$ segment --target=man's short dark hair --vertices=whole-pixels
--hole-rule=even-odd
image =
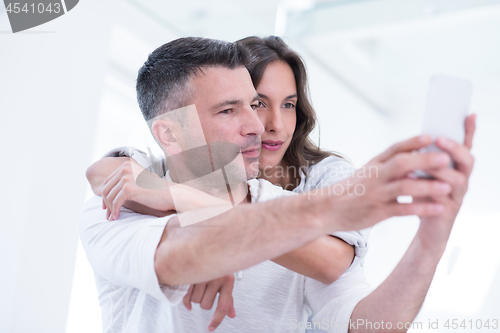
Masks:
[[[245,47],[240,44],[213,39],[193,37],[186,37],[171,41],[161,46],[152,52],[138,73],[136,86],[138,102],[146,122],[166,112],[188,105],[190,97],[189,88],[187,84],[190,77],[197,74],[205,66],[220,66],[231,69],[248,65],[251,57]]]

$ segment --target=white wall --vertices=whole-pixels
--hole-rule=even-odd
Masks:
[[[84,172],[90,161],[97,117],[97,108],[102,82],[102,72],[105,66],[107,34],[102,32],[110,29],[101,12],[95,11],[90,1],[83,1],[74,11],[36,30],[18,34],[2,33],[0,37],[0,92],[2,162],[1,171],[3,178],[1,206],[0,260],[2,269],[0,282],[0,332],[64,332],[74,264],[77,236],[76,221],[86,188]],[[4,13],[0,18],[2,32],[10,29]]]
[[[140,34],[136,37],[147,45],[147,51],[139,55],[142,62],[154,47],[173,38],[173,34],[122,1],[87,1],[81,2],[67,14],[42,26],[12,35],[5,11],[0,12],[0,140],[2,155],[1,171],[3,182],[0,204],[0,332],[33,332],[48,333],[65,332],[77,247],[77,219],[88,189],[84,170],[105,151],[119,144],[129,144],[130,130],[121,130],[109,122],[109,113],[113,112],[114,119],[123,119],[124,126],[130,126],[142,120],[134,99],[125,103],[123,109],[115,104],[111,112],[102,101],[114,93],[107,82],[112,63],[117,62],[111,42],[118,25],[127,25]],[[125,82],[133,89],[136,71],[142,63],[135,63],[129,75],[125,69]],[[86,307],[80,307],[80,323],[85,323]],[[134,57],[134,48],[123,52],[123,57]],[[87,287],[95,285],[91,276],[82,284]],[[125,99],[121,94],[114,98],[119,102]],[[97,138],[100,149],[93,149]],[[96,307],[89,313],[98,314]],[[127,105],[132,105],[132,111],[126,109]]]

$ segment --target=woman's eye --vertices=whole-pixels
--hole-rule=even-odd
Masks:
[[[258,104],[256,104],[252,105],[252,109],[257,110],[255,109],[260,108],[264,107],[264,104],[263,103],[259,101]]]
[[[294,108],[295,106],[295,104],[291,103],[285,103],[284,106],[286,108]]]
[[[220,111],[219,114],[228,114],[233,110],[231,109],[225,109],[227,110]]]

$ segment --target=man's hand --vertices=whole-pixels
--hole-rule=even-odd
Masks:
[[[445,138],[438,138],[436,145],[441,149],[449,154],[456,165],[456,168],[445,168],[433,170],[429,170],[428,173],[437,179],[451,184],[452,190],[449,195],[437,199],[443,205],[444,209],[443,213],[435,217],[428,217],[424,216],[420,217],[421,222],[418,234],[421,240],[422,244],[428,248],[439,246],[444,250],[456,217],[462,204],[463,200],[468,188],[468,181],[474,165],[474,159],[470,152],[475,129],[475,113],[466,119],[465,126],[465,137],[463,145]]]
[[[422,216],[436,216],[444,212],[443,202],[437,201],[418,200],[425,198],[437,199],[448,196],[451,191],[451,187],[446,181],[423,179],[411,179],[406,176],[414,170],[423,170],[427,171],[444,168],[450,163],[450,157],[445,152],[416,154],[412,152],[431,144],[431,139],[428,135],[419,136],[397,143],[381,154],[377,156],[347,179],[331,186],[327,190],[315,191],[319,194],[331,193],[326,198],[325,203],[335,209],[332,213],[339,217],[332,219],[343,223],[342,230],[360,230],[393,216],[417,215]],[[404,195],[414,197],[414,202],[407,204],[398,203],[397,198]]]
[[[202,309],[208,310],[211,309],[215,300],[217,293],[219,293],[218,305],[213,317],[207,329],[211,332],[218,327],[226,315],[233,319],[236,315],[233,303],[232,291],[234,284],[234,275],[230,273],[230,275],[204,283],[195,284],[191,285],[187,293],[183,299],[183,303],[188,310],[191,311],[191,302],[198,303]]]

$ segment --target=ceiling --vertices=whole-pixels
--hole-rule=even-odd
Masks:
[[[194,0],[172,3],[168,1],[156,0],[143,1],[126,0],[131,4],[180,36],[192,35],[231,40],[235,40],[251,35],[262,35],[277,34],[288,38],[306,59],[313,61],[374,111],[388,117],[394,117],[424,109],[429,78],[434,74],[444,74],[472,79],[476,86],[488,85],[488,91],[500,85],[500,47],[500,0],[265,0],[216,0],[212,1]],[[498,106],[499,101],[477,97],[473,102],[475,107],[483,109],[492,105]],[[483,97],[481,87],[474,96]]]

